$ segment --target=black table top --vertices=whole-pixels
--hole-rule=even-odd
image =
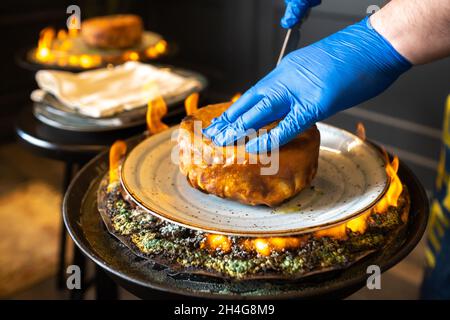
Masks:
[[[22,109],[17,119],[15,130],[20,142],[31,148],[36,152],[46,157],[64,161],[81,162],[85,162],[109,146],[115,141],[119,139],[126,139],[134,135],[142,133],[145,129],[145,125],[129,128],[104,132],[89,133],[85,132],[78,132],[58,129],[43,123],[34,117],[31,104]],[[178,123],[184,115],[180,115],[176,117],[164,121],[169,124]]]

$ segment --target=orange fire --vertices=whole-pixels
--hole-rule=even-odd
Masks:
[[[354,219],[330,228],[320,230],[313,233],[313,237],[329,237],[342,240],[347,239],[347,235],[349,231],[362,234],[365,232],[368,226],[368,219],[372,213],[382,214],[386,212],[389,207],[397,207],[399,198],[403,190],[403,186],[401,181],[397,174],[399,166],[399,160],[396,155],[391,163],[386,152],[386,172],[390,182],[388,189],[382,198],[377,204]],[[274,252],[278,252],[289,249],[293,249],[301,247],[307,239],[309,235],[300,235],[302,236],[282,237],[275,237],[245,238],[241,243],[244,249],[250,252],[256,252],[260,255],[267,256]],[[228,237],[224,236],[211,235],[207,235],[202,247],[215,249],[230,248],[230,241]],[[360,138],[365,140],[365,127],[360,123],[357,127],[357,133]],[[406,218],[402,217],[405,223]]]
[[[218,250],[218,249],[225,253],[228,253],[231,249],[231,242],[229,238],[229,237],[222,235],[210,234],[206,236],[204,240],[201,244],[201,249]]]
[[[119,167],[124,155],[126,154],[127,146],[125,142],[121,140],[117,140],[110,148],[109,157],[109,180],[108,191],[110,191],[113,186],[119,181]]]
[[[273,251],[279,252],[284,250],[297,248],[304,244],[307,238],[303,236],[298,236],[296,237],[275,237],[261,238],[247,239],[243,241],[243,245],[246,250],[249,251],[257,252],[259,255],[266,256],[270,255]]]
[[[387,161],[386,166],[386,171],[388,176],[390,180],[390,184],[388,189],[386,193],[382,199],[377,203],[374,209],[376,213],[380,213],[385,212],[389,206],[397,207],[398,198],[399,198],[403,190],[403,185],[397,174],[398,169],[399,165],[399,160],[397,156],[395,156],[392,162]]]
[[[73,38],[77,37],[79,33],[79,29],[77,29],[77,25],[79,28],[80,22],[79,20],[78,22],[76,16],[72,16],[72,18],[70,22],[72,27],[68,30],[69,34],[69,37]]]
[[[287,249],[291,249],[299,247],[306,241],[307,237],[301,236],[296,237],[281,237],[259,238],[248,238],[243,240],[238,244],[241,246],[247,251],[251,252],[255,252],[262,256],[268,256],[274,251],[282,251]],[[206,249],[214,251],[219,250],[225,253],[230,252],[232,243],[229,237],[224,235],[208,234],[205,238],[201,245],[201,249]]]
[[[52,46],[53,41],[55,37],[55,31],[53,28],[47,27],[49,28],[44,28],[40,33],[40,37],[38,42],[38,46],[36,52],[36,58],[42,62],[46,62],[53,59],[51,52]]]
[[[126,51],[123,55],[123,59],[126,61],[136,61],[140,60],[140,56],[138,52],[134,51]]]
[[[356,130],[356,134],[360,139],[365,140],[366,140],[366,131],[364,125],[360,122],[358,122]]]
[[[193,93],[186,98],[184,102],[186,113],[187,115],[191,115],[192,114],[198,109],[199,93],[195,92],[196,93]]]
[[[150,59],[154,59],[159,57],[167,53],[168,49],[168,45],[166,41],[164,40],[160,40],[153,46],[151,46],[145,50],[145,56]]]
[[[85,54],[78,57],[79,65],[80,67],[85,68],[91,68],[100,65],[102,60],[101,61],[101,57],[97,55],[87,55]]]
[[[79,36],[79,30],[74,28],[69,30],[61,29],[57,31],[50,27],[43,29],[40,34],[37,47],[33,54],[33,58],[40,63],[52,65],[76,67],[86,69],[97,67],[109,63],[117,64],[126,61],[139,61],[143,59],[155,59],[167,53],[168,49],[168,45],[165,40],[161,40],[153,45],[138,51],[129,50],[117,56],[112,55],[103,57],[101,55],[92,53],[87,54],[77,52],[75,49],[76,40]],[[71,23],[76,24],[76,19]]]
[[[57,34],[57,38],[59,41],[63,41],[67,39],[68,36],[66,31],[62,29],[60,30],[59,30]]]
[[[230,101],[233,103],[235,103],[242,95],[241,93],[237,93],[234,95],[233,96]]]
[[[319,238],[322,237],[331,237],[337,239],[347,239],[347,231],[349,230],[353,232],[362,234],[366,231],[367,227],[367,220],[373,211],[369,210],[359,216],[347,222],[330,228],[324,229],[314,232],[314,236]]]
[[[80,67],[86,69],[98,66],[102,64],[102,59],[100,55],[96,54],[75,54],[69,53],[73,46],[73,40],[78,34],[78,29],[70,29],[68,32],[62,29],[56,32],[54,28],[50,28],[45,28],[41,31],[37,47],[34,56],[37,61],[44,64],[55,64],[59,66],[63,66]]]
[[[149,100],[147,111],[146,118],[148,130],[151,134],[155,134],[163,131],[169,128],[168,126],[162,122],[162,119],[167,112],[167,106],[164,100],[160,95],[158,97],[150,101]]]

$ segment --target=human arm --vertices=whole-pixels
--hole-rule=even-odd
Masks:
[[[390,42],[399,53],[415,65],[431,62],[445,57],[450,55],[450,1],[446,0],[392,0],[379,11],[372,15],[370,20],[373,27]]]
[[[204,134],[219,145],[226,145],[243,136],[248,129],[258,129],[276,120],[281,120],[277,126],[268,133],[250,141],[247,145],[247,151],[254,152],[266,150],[278,145],[283,145],[313,124],[330,116],[335,113],[363,102],[381,93],[414,64],[426,63],[450,54],[450,5],[448,0],[393,0],[370,18],[351,26],[307,47],[295,51],[283,59],[281,64],[248,91],[222,115],[204,130]]]

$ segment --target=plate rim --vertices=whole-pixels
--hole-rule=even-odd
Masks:
[[[371,203],[350,215],[344,218],[331,222],[325,223],[320,225],[303,228],[288,229],[283,231],[247,231],[244,233],[222,228],[218,229],[214,228],[207,228],[197,225],[180,221],[181,219],[175,218],[159,210],[150,207],[131,190],[127,183],[123,173],[124,172],[125,164],[133,150],[156,135],[151,135],[139,143],[131,150],[127,153],[119,171],[120,183],[132,202],[150,214],[169,222],[187,228],[209,233],[231,236],[248,237],[256,237],[291,236],[314,232],[325,229],[331,228],[342,224],[358,217],[365,213],[376,205],[382,197],[386,194],[391,182],[387,173],[384,187],[382,191]],[[374,151],[386,165],[386,161],[384,158],[380,148],[371,143],[367,140],[364,140],[347,130],[328,124],[322,122],[318,122],[319,126],[330,127],[349,135],[366,145]],[[176,125],[158,134],[166,133],[171,137],[170,133],[177,129],[180,125]],[[210,196],[208,194],[204,196]]]

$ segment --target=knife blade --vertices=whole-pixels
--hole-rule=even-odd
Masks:
[[[285,38],[278,58],[277,65],[278,66],[285,55],[293,51],[298,48],[299,43],[300,39],[300,29],[302,25],[309,15],[310,11],[308,11],[305,15],[301,20],[301,21],[292,27],[287,30]]]

